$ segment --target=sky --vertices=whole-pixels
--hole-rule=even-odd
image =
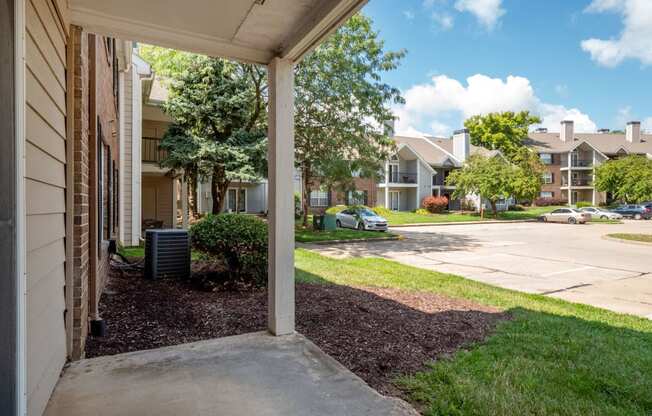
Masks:
[[[406,104],[393,106],[397,117],[396,130],[398,134],[447,136],[461,127],[466,116],[491,112],[529,110],[543,119],[540,126],[558,132],[560,120],[574,119],[576,131],[592,132],[599,128],[624,129],[627,121],[641,120],[644,129],[652,131],[652,0],[370,0],[362,11],[373,19],[387,50],[407,49],[407,54],[398,69],[384,75],[384,81],[401,89]]]

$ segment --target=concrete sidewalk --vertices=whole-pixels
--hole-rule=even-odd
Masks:
[[[67,368],[59,381],[44,416],[145,416],[184,415],[241,416],[245,415],[268,416],[310,415],[323,416],[419,415],[402,400],[382,396],[300,334],[278,337],[263,333],[248,334],[163,348],[78,361]]]

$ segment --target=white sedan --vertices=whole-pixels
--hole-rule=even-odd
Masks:
[[[361,230],[387,231],[388,224],[386,219],[377,215],[377,214],[369,209],[363,208],[349,208],[336,214],[336,224],[338,228],[351,228]]]
[[[621,214],[620,214],[596,207],[585,207],[580,209],[580,211],[588,213],[593,217],[604,219],[618,220],[623,218]]]

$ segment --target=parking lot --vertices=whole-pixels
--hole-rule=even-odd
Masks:
[[[634,314],[652,319],[652,247],[603,239],[604,235],[610,233],[652,233],[652,221],[632,221],[621,224],[598,224],[578,225],[539,223],[516,223],[436,226],[394,228],[393,230],[405,236],[405,240],[395,241],[355,243],[316,247],[313,249],[323,254],[336,257],[359,256],[373,256],[386,258],[414,266],[463,276],[483,282],[515,290],[546,295],[605,308],[615,311]]]

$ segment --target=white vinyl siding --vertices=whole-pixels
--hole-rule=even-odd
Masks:
[[[64,32],[53,4],[48,0],[27,0],[26,5],[26,106],[25,110],[26,130],[26,218],[27,250],[26,315],[27,410],[29,415],[41,415],[66,360],[66,336],[64,320],[65,249],[66,147],[66,49]]]

